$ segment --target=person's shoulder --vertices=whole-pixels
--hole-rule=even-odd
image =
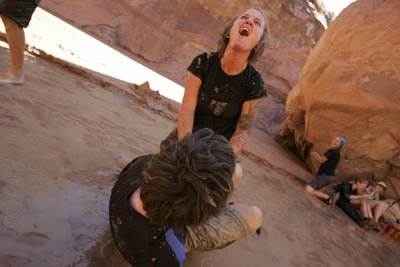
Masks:
[[[249,93],[249,97],[248,95],[249,100],[254,99],[265,97],[268,95],[266,87],[263,79],[260,73],[255,69],[253,65],[249,64],[248,63],[248,67],[246,69],[247,72],[246,77],[246,84],[247,84],[246,88],[250,90]]]
[[[219,58],[219,56],[217,52],[211,52],[205,51],[207,52],[204,52],[196,56],[195,59],[199,58],[206,61],[214,60],[218,58]]]
[[[326,153],[327,154],[331,154],[340,155],[340,149],[330,148],[332,149],[328,149]]]
[[[217,53],[213,52],[203,52],[195,57],[192,61],[192,62],[187,69],[189,71],[196,75],[197,77],[202,78],[205,73],[210,68],[208,67],[212,65],[217,61],[219,57]]]
[[[331,153],[338,154],[340,154],[340,149],[330,149]]]
[[[136,158],[126,165],[124,169],[122,170],[118,176],[118,179],[124,176],[131,176],[139,172],[147,167],[147,165],[151,160],[154,156],[154,154],[150,154],[146,155],[143,155]]]
[[[348,188],[352,187],[353,184],[349,182],[345,182],[339,185],[340,186],[343,188]]]
[[[264,81],[261,75],[255,68],[252,64],[249,63],[248,66],[247,70],[249,75],[250,79],[254,81],[259,81],[263,83],[264,83]]]
[[[149,154],[145,155],[139,156],[132,160],[128,165],[129,166],[138,166],[147,164],[155,155],[156,154]]]
[[[334,149],[334,152],[333,153],[338,157],[340,157],[341,153],[340,149]]]

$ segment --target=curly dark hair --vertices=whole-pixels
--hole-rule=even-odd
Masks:
[[[256,46],[251,52],[249,56],[248,61],[250,63],[255,63],[259,57],[263,54],[270,32],[269,28],[268,23],[267,17],[263,10],[257,7],[252,7],[245,10],[245,11],[251,9],[257,10],[260,14],[261,13],[264,18],[265,24],[263,34],[259,42]],[[227,46],[229,42],[229,34],[232,27],[235,21],[240,15],[239,15],[230,19],[227,24],[223,31],[222,31],[220,35],[220,39],[218,41],[218,54],[221,59],[224,54]],[[242,14],[244,11],[243,12],[239,13]]]
[[[144,178],[140,195],[150,223],[180,229],[190,226],[201,224],[211,216],[216,215],[221,208],[225,206],[228,198],[233,190],[233,182],[232,178],[235,167],[235,155],[232,148],[225,137],[215,134],[211,129],[201,129],[192,134],[188,134],[180,141],[165,148],[150,161],[147,169],[144,173]]]

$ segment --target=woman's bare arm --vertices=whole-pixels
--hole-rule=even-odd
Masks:
[[[258,111],[259,103],[263,100],[259,98],[259,99],[250,100],[243,103],[241,113],[237,125],[236,129],[231,139],[230,138],[230,143],[233,149],[235,154],[238,154],[247,143],[248,141],[248,133],[252,126],[256,118]]]
[[[187,133],[192,133],[194,120],[194,116],[197,104],[198,95],[201,84],[201,80],[196,76],[189,72],[185,88],[185,92],[179,112],[178,117],[178,140],[181,140]]]

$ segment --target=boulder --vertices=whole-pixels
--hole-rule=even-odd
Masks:
[[[387,196],[399,198],[398,191],[400,187],[399,177],[400,159],[400,45],[400,2],[396,0],[358,0],[343,11],[328,28],[319,41],[301,72],[299,82],[289,95],[286,104],[286,118],[279,130],[277,140],[283,145],[296,151],[307,163],[315,171],[318,166],[310,158],[310,150],[324,153],[333,137],[342,135],[348,140],[343,150],[337,173],[339,180],[352,180],[359,177],[372,177],[376,180],[391,180]]]
[[[105,1],[89,0],[83,1],[73,0],[69,1],[49,0],[41,0],[41,7],[88,33],[111,45],[123,53],[178,83],[184,86],[187,73],[186,68],[194,57],[206,50],[211,51],[216,50],[218,36],[227,21],[248,7],[255,6],[261,7],[267,14],[271,31],[271,38],[266,52],[255,66],[261,72],[269,91],[269,99],[262,103],[262,110],[256,125],[265,131],[274,134],[284,118],[284,105],[288,92],[297,84],[299,73],[312,49],[326,28],[326,21],[318,1],[298,0],[280,0],[262,1],[248,0],[242,1],[216,0],[147,0],[129,1],[125,0]]]

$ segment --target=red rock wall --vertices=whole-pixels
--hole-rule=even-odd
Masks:
[[[41,6],[57,16],[108,43],[127,55],[184,86],[187,73],[186,68],[196,55],[206,50],[212,51],[216,49],[216,42],[219,33],[228,19],[245,9],[252,6],[258,6],[265,10],[268,17],[271,30],[271,39],[267,50],[261,60],[256,64],[257,69],[261,72],[268,86],[270,95],[263,103],[257,125],[266,131],[274,134],[284,118],[285,112],[284,105],[288,92],[298,83],[298,75],[306,60],[312,48],[317,42],[324,30],[325,18],[317,12],[313,4],[306,0],[273,0],[267,1],[247,0],[241,1],[219,0],[145,0],[130,1],[126,0],[104,1],[93,0],[77,1],[41,0]]]
[[[322,36],[302,70],[299,83],[289,94],[286,105],[287,116],[279,131],[278,140],[287,147],[292,148],[307,161],[311,168],[316,169],[315,162],[309,159],[309,149],[322,153],[326,150],[331,139],[337,135],[343,135],[347,140],[339,166],[338,177],[349,181],[359,177],[373,177],[377,180],[386,180],[390,186],[386,196],[400,197],[400,52],[400,0],[358,0],[343,11]]]

